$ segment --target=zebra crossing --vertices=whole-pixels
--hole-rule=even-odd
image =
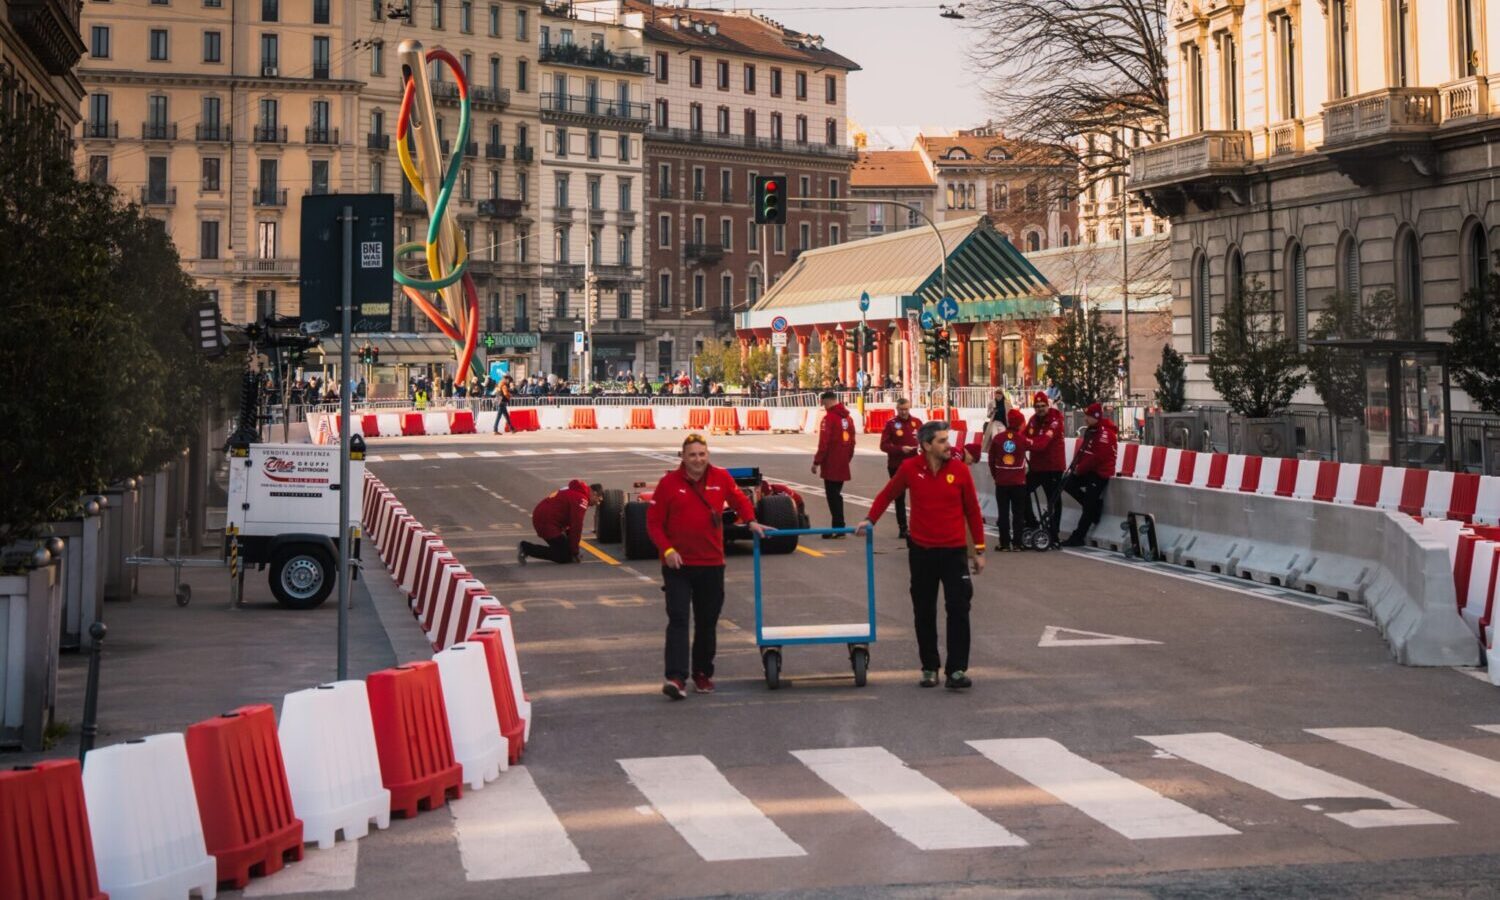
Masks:
[[[1337,773],[1369,755],[1420,774],[1402,792],[1422,790],[1423,777],[1457,784],[1482,797],[1500,799],[1500,759],[1392,728],[1306,728],[1306,733],[1355,754],[1314,767],[1291,754],[1330,759],[1318,742],[1278,752],[1223,732],[1137,736],[1143,755],[1131,768],[1189,764],[1250,789],[1225,791],[1231,797],[1267,797],[1319,815],[1341,827],[1358,830],[1480,824],[1474,815],[1429,809]],[[864,817],[908,848],[922,853],[981,849],[1020,854],[1078,836],[1046,833],[1013,802],[985,804],[985,790],[950,790],[929,773],[930,764],[908,762],[882,745],[796,750],[772,764],[798,764],[843,799],[837,815]],[[820,799],[759,798],[736,769],[724,770],[704,754],[617,759],[613,774],[592,772],[589,777],[620,777],[642,804],[626,814],[654,816],[671,828],[630,830],[655,843],[670,833],[705,864],[804,857],[812,854],[777,821]],[[1282,817],[1250,819],[1216,796],[1214,816],[1192,805],[1208,803],[1204,795],[1185,802],[1096,762],[1051,737],[967,740],[975,759],[994,764],[997,783],[1015,777],[1125,840],[1160,842],[1175,839],[1242,840],[1255,831],[1288,826]],[[465,882],[496,882],[570,875],[612,876],[621,863],[618,849],[590,861],[590,824],[620,809],[577,809],[578,797],[568,798],[560,815],[526,765],[512,767],[499,781],[427,816],[448,816]],[[399,840],[400,824],[391,830],[323,852],[308,848],[308,860],[254,885],[256,897],[354,888],[359,852],[381,852],[376,844]],[[1500,733],[1500,725],[1473,725],[1477,741]],[[1171,771],[1141,776],[1157,784],[1171,783]],[[1481,748],[1500,757],[1500,743]]]
[[[519,448],[431,452],[407,452],[366,455],[366,463],[434,461],[447,461],[469,459],[511,459],[543,456],[609,454],[631,453],[656,457],[664,454],[676,460],[673,448],[661,446],[653,447],[641,446],[596,445],[592,446],[560,447],[541,449]],[[715,445],[715,456],[769,455],[793,455],[811,457],[812,448],[787,445],[755,445],[738,446]],[[856,454],[884,458],[885,454],[871,448],[856,448]]]

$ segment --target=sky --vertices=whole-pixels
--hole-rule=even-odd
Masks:
[[[849,116],[863,128],[906,126],[952,129],[974,127],[990,118],[968,58],[973,20],[953,20],[940,17],[936,0],[768,0],[763,4],[739,2],[738,9],[751,8],[791,29],[824,36],[827,47],[858,63],[862,70],[851,74],[848,88]],[[733,5],[727,0],[693,0],[692,6],[727,10]],[[875,6],[904,8],[870,9]]]

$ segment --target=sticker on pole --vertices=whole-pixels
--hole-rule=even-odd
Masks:
[[[574,353],[581,356],[585,351],[585,332],[581,331],[574,331]]]
[[[863,291],[859,299],[859,308],[862,313],[867,312],[870,306],[870,297],[867,291]]]
[[[941,299],[937,305],[937,313],[946,321],[950,321],[957,317],[959,310],[957,302],[950,296],[946,296]]]
[[[771,320],[771,330],[775,333],[779,334],[787,332],[788,327],[788,322],[786,318],[778,315]]]
[[[935,325],[935,318],[930,310],[925,310],[921,313],[920,320],[920,324],[923,329],[932,329]]]
[[[781,331],[772,333],[771,340],[772,347],[779,350],[784,350],[788,345],[788,334],[784,331]]]
[[[378,241],[363,241],[361,245],[361,269],[378,268],[382,266],[384,261],[383,243]]]

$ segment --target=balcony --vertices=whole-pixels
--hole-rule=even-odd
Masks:
[[[1439,122],[1440,92],[1438,88],[1400,88],[1392,87],[1326,103],[1322,114],[1324,135],[1322,148],[1345,175],[1359,185],[1382,183],[1392,179],[1409,178],[1413,170],[1420,176],[1429,177],[1436,174],[1436,164],[1429,141]]]
[[[48,74],[56,76],[70,75],[86,49],[80,33],[79,15],[82,4],[73,0],[9,0],[6,7],[10,24],[36,56]]]
[[[643,103],[625,103],[605,98],[552,93],[548,92],[540,96],[542,121],[587,122],[602,121],[616,127],[645,127],[650,115],[649,106]]]
[[[634,225],[637,220],[637,215],[636,211],[627,209],[616,210],[618,223],[622,225]]]
[[[605,224],[606,210],[599,208],[590,208],[588,211],[588,220],[591,225],[601,225]]]
[[[229,143],[232,139],[231,126],[227,123],[219,123],[205,124],[201,123],[195,126],[195,138],[196,142],[215,143]]]
[[[594,335],[639,335],[645,333],[645,323],[643,319],[626,316],[618,318],[599,318],[592,323],[591,330]],[[612,302],[608,308],[614,309]]]
[[[707,264],[712,264],[721,260],[725,251],[721,245],[713,243],[689,243],[684,246],[684,255],[687,260],[695,260]]]
[[[506,198],[495,198],[478,201],[478,216],[486,218],[506,220],[519,218],[522,214],[522,203],[518,199]]]
[[[457,83],[432,79],[429,83],[432,96],[435,101],[457,103],[461,97]]]
[[[397,211],[405,213],[426,214],[428,210],[425,200],[404,189],[397,197],[396,204]]]
[[[603,284],[618,284],[622,282],[640,283],[644,281],[644,277],[639,267],[627,264],[604,264],[592,266],[592,271],[596,282]]]
[[[86,121],[82,123],[83,135],[84,140],[117,140],[119,136],[119,126],[117,121]]]
[[[298,258],[268,258],[262,259],[250,258],[248,259],[236,259],[228,261],[228,270],[231,275],[254,277],[295,277],[299,275]]]
[[[550,264],[543,275],[556,282],[565,283],[564,286],[581,284],[584,278],[585,270],[584,265],[564,262]]]
[[[1242,131],[1206,131],[1136,149],[1132,152],[1129,190],[1143,192],[1149,204],[1161,214],[1171,215],[1183,213],[1189,201],[1202,210],[1216,209],[1222,196],[1226,195],[1243,206],[1245,200],[1244,169],[1250,153],[1250,134]]]
[[[329,65],[315,65],[312,70],[312,80],[329,80],[331,74]]]
[[[378,134],[372,133],[367,135],[367,148],[374,150],[388,150],[390,145],[390,136],[385,134]]]
[[[574,221],[574,211],[572,207],[566,206],[555,205],[552,209],[554,222],[565,224],[570,223]]]
[[[526,145],[518,145],[512,145],[512,157],[517,162],[532,162],[534,159],[534,148]]]
[[[1304,149],[1304,130],[1301,120],[1288,120],[1272,125],[1268,131],[1268,146],[1270,155],[1274,158],[1301,153]]]
[[[601,48],[586,47],[575,44],[544,44],[540,50],[540,62],[645,74],[650,74],[650,62],[648,57],[625,52],[616,52]]]
[[[336,145],[340,143],[339,129],[323,127],[310,127],[305,129],[305,143],[309,145]]]
[[[781,153],[853,160],[857,158],[859,152],[852,147],[822,143],[799,142],[739,135],[724,135],[695,129],[669,128],[653,125],[645,132],[648,139],[655,140]]]
[[[257,143],[288,143],[288,132],[285,126],[280,127],[261,125],[257,125],[254,129],[253,141]]]
[[[177,123],[165,122],[144,122],[141,128],[142,141],[175,141],[177,137]]]
[[[1477,119],[1488,115],[1490,108],[1488,93],[1488,80],[1482,76],[1474,76],[1440,86],[1442,118],[1444,124],[1457,120],[1466,120]]]
[[[279,189],[267,187],[252,188],[252,205],[258,207],[286,207],[288,194],[287,189]]]
[[[477,106],[498,109],[506,107],[510,104],[510,89],[478,86],[471,86],[469,92],[471,103]]]
[[[140,205],[145,206],[175,206],[177,192],[175,187],[169,187],[162,185],[147,185],[140,188]]]
[[[506,145],[502,144],[485,143],[484,148],[484,155],[485,159],[502,160],[506,158]]]

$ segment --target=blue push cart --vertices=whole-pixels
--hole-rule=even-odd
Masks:
[[[843,644],[847,646],[856,687],[866,685],[869,660],[869,647],[876,639],[875,594],[873,552],[873,528],[866,535],[865,546],[867,606],[866,621],[841,624],[767,626],[765,622],[761,565],[761,539],[756,535],[753,544],[753,559],[756,640],[762,661],[768,688],[774,690],[780,687],[783,647],[795,645],[826,644]],[[854,528],[773,529],[769,535],[798,535],[853,534]]]

